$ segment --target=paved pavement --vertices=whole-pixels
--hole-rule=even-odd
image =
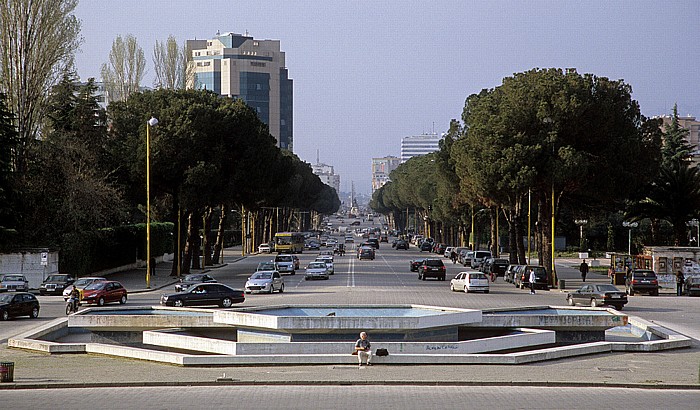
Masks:
[[[524,365],[438,365],[428,366],[406,365],[376,366],[359,369],[353,365],[272,366],[226,367],[180,367],[148,362],[95,355],[47,355],[39,352],[9,349],[4,344],[0,349],[0,362],[15,362],[14,383],[0,383],[0,394],[2,389],[29,388],[119,386],[226,385],[270,384],[287,385],[401,385],[530,386],[585,386],[628,387],[699,390],[700,344],[696,341],[692,348],[656,353],[612,353]],[[131,292],[145,292],[145,268],[111,274],[112,279],[121,281]],[[177,279],[170,276],[171,262],[158,263],[156,275],[152,279],[151,292],[172,285]],[[227,249],[225,264],[232,264],[240,260],[240,249]],[[576,261],[560,260],[562,269],[572,269]],[[592,280],[605,281],[603,276],[592,276]]]

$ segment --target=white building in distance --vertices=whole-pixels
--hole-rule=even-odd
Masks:
[[[439,141],[443,138],[436,133],[432,133],[428,134],[424,134],[416,136],[410,136],[402,138],[401,147],[401,163],[405,162],[412,157],[425,155],[439,150]]]
[[[372,193],[390,181],[389,174],[400,165],[401,159],[394,156],[387,156],[389,157],[376,158],[372,158]]]

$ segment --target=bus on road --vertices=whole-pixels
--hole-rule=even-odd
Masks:
[[[304,241],[305,239],[303,234],[298,232],[279,232],[275,234],[275,238],[274,242],[275,246],[275,251],[278,253],[292,254],[295,253],[302,253],[304,246]]]

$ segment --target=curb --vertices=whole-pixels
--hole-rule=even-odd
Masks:
[[[7,390],[49,389],[64,388],[99,388],[110,387],[115,388],[182,386],[246,386],[257,385],[280,386],[414,386],[460,386],[464,387],[475,386],[507,386],[561,388],[631,388],[649,390],[673,390],[700,391],[700,384],[661,384],[639,383],[607,383],[585,382],[546,382],[530,381],[492,382],[470,381],[370,381],[344,380],[330,381],[326,380],[288,381],[240,380],[227,378],[210,381],[168,381],[120,382],[108,383],[104,382],[66,383],[14,383],[0,384],[0,391]]]

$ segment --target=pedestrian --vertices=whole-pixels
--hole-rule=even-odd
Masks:
[[[535,273],[533,268],[530,268],[529,279],[530,290],[530,294],[535,294],[535,284],[536,278]]]
[[[362,332],[358,335],[361,337],[357,341],[355,345],[355,349],[357,353],[359,364],[360,369],[363,364],[363,357],[367,365],[367,366],[371,366],[371,360],[372,356],[371,349],[371,345],[366,332]]]
[[[583,283],[584,281],[585,283],[587,272],[588,274],[589,268],[589,267],[584,258],[582,262],[580,265],[580,271]]]
[[[683,289],[683,285],[685,280],[684,274],[683,274],[682,270],[678,270],[676,276],[677,292],[677,296],[682,296]]]
[[[156,276],[156,259],[153,257],[151,257],[150,260],[150,272],[151,276]]]

